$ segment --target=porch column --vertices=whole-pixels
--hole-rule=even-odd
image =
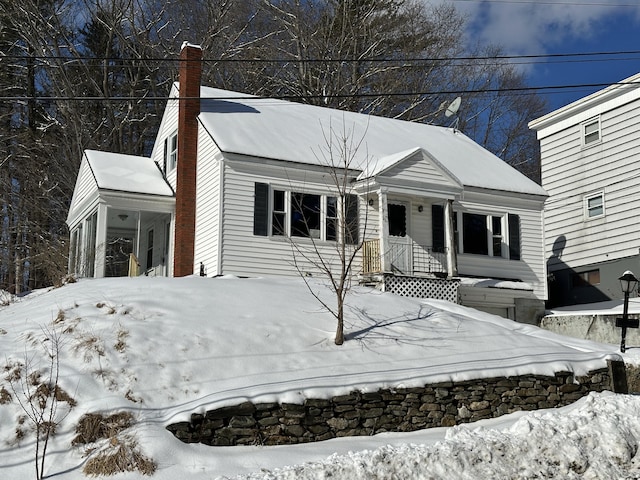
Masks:
[[[388,213],[387,192],[381,188],[378,192],[379,216],[379,234],[380,256],[380,263],[382,272],[386,272],[390,271],[390,267],[387,254],[388,248],[389,227],[388,220]]]
[[[105,276],[105,266],[107,242],[107,225],[108,209],[107,205],[101,202],[98,206],[97,215],[95,252],[94,277],[97,278],[101,278]]]
[[[447,249],[447,274],[449,278],[457,275],[457,260],[455,240],[453,225],[453,200],[449,199],[445,204],[445,242]]]

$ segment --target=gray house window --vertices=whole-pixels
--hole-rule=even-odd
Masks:
[[[583,145],[586,146],[594,144],[600,142],[600,122],[599,118],[595,118],[588,121],[582,124],[582,131]]]
[[[584,204],[585,208],[585,217],[588,219],[604,216],[604,192],[599,192],[592,195],[586,196]]]

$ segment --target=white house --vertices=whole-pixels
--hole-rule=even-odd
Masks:
[[[640,275],[640,225],[636,217],[640,202],[638,191],[640,177],[640,73],[570,104],[531,122],[529,128],[536,130],[541,149],[542,185],[550,196],[544,208],[545,246],[549,277],[549,306],[560,306],[621,298],[619,277],[628,269]]]
[[[341,221],[348,225],[345,243],[361,250],[353,271],[362,280],[401,293],[444,297],[513,318],[533,320],[546,296],[545,261],[542,245],[542,207],[547,194],[542,188],[455,129],[353,113],[199,86],[201,49],[187,44],[181,51],[180,83],[173,86],[150,159],[90,151],[85,151],[67,222],[72,234],[71,272],[89,276],[121,275],[129,272],[128,255],[134,253],[143,274],[180,276],[192,274],[248,276],[318,274],[313,262],[301,254],[301,249],[314,250],[330,262],[335,259]]]

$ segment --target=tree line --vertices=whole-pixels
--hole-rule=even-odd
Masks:
[[[274,96],[341,109],[448,126],[453,121],[443,113],[459,92],[465,92],[455,126],[536,181],[539,175],[537,142],[526,126],[528,121],[545,113],[545,103],[537,94],[514,95],[512,90],[527,86],[523,74],[501,58],[499,45],[471,45],[465,38],[465,18],[450,4],[435,5],[415,0],[0,0],[0,288],[15,293],[54,284],[67,272],[68,236],[65,221],[83,149],[95,149],[138,155],[150,154],[171,84],[177,79],[179,49],[184,40],[203,46],[203,84],[263,96]]]

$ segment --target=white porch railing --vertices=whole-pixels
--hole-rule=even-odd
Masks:
[[[389,247],[385,254],[391,272],[407,275],[447,273],[447,256],[446,249],[436,251],[430,246],[421,245],[406,237],[389,240]],[[364,241],[363,248],[363,274],[382,273],[384,269],[381,259],[380,243],[378,239]]]

